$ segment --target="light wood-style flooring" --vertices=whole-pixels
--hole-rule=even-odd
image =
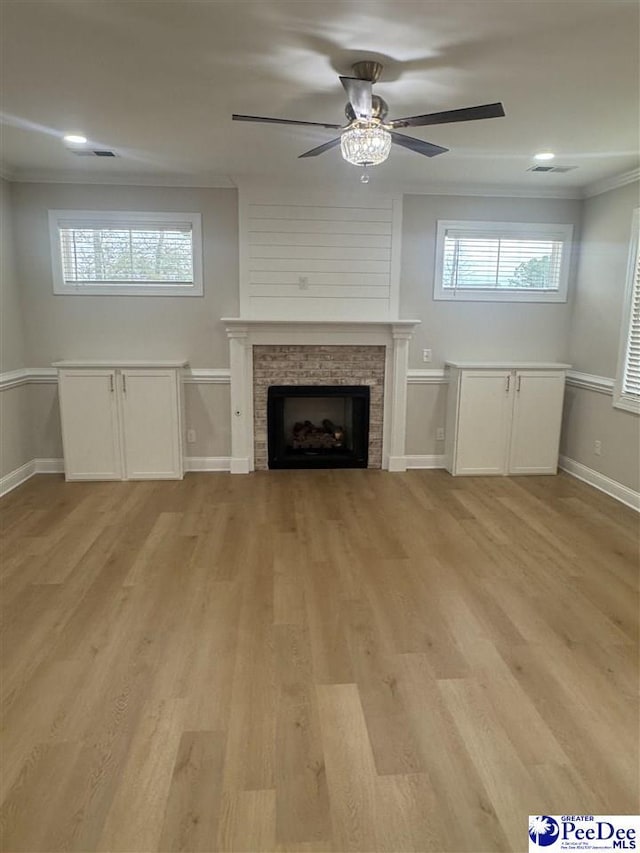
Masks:
[[[224,474],[189,474],[182,483],[65,483],[57,476],[38,476],[2,500],[3,609],[1,826],[3,851],[300,851],[526,851],[528,814],[633,813],[638,809],[637,621],[638,515],[567,475],[543,478],[452,478],[444,472],[282,471],[235,477]]]

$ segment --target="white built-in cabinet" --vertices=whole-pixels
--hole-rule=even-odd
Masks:
[[[454,475],[554,474],[557,470],[566,371],[571,365],[551,363],[528,363],[524,364],[447,362],[449,381],[445,451],[446,469]]]
[[[182,406],[182,372],[185,362],[78,362],[57,362],[59,391],[65,473],[66,480],[181,479],[183,474]]]

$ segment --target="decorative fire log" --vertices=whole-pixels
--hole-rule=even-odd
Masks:
[[[307,449],[314,450],[338,448],[342,446],[344,441],[344,432],[343,428],[334,424],[330,420],[324,419],[322,427],[314,425],[311,421],[297,422],[293,425],[292,432],[293,440],[292,444],[295,449]]]
[[[338,444],[342,444],[344,440],[344,431],[342,427],[335,425],[332,421],[328,419],[323,419],[322,424],[326,432],[332,434],[334,438]]]

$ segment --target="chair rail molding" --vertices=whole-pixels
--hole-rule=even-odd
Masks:
[[[568,370],[566,378],[567,385],[600,393],[610,396],[613,396],[615,381],[613,378],[606,377],[593,374],[584,373],[573,370]]]
[[[57,372],[55,368],[49,367],[44,368],[21,368],[14,370],[0,373],[0,390],[3,390],[27,384],[42,384],[57,383]]]
[[[407,384],[448,384],[448,377],[444,369],[409,369],[407,372]]]

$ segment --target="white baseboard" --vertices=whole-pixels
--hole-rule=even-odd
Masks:
[[[0,478],[0,496],[4,495],[16,488],[36,474],[45,473],[62,473],[64,470],[64,464],[62,459],[44,459],[33,459],[6,475]]]
[[[391,456],[391,454],[388,458],[388,466],[387,470],[390,472],[405,472],[407,469],[407,464],[405,455],[399,456]]]
[[[185,472],[207,471],[222,471],[229,472],[231,465],[231,461],[229,457],[185,457],[184,462],[184,468]]]
[[[13,490],[34,475],[35,471],[35,460],[31,460],[18,468],[0,478],[0,496],[5,494]]]
[[[576,461],[565,456],[560,456],[559,463],[560,468],[578,479],[585,482],[635,510],[640,512],[640,492],[635,491],[612,479]]]
[[[251,471],[251,463],[249,457],[232,457],[229,461],[229,469],[232,474],[249,474]]]
[[[64,458],[37,458],[33,461],[35,464],[35,473],[52,473],[50,474],[64,473]]]
[[[407,469],[441,469],[445,468],[445,459],[444,455],[409,455],[405,457]]]

